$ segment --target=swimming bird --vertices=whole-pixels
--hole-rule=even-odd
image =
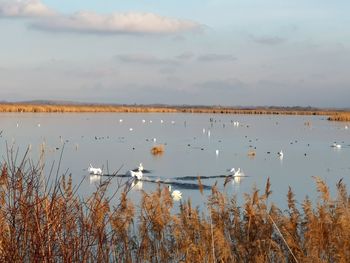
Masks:
[[[128,175],[135,178],[135,179],[140,180],[142,179],[143,175],[144,168],[142,163],[140,163],[138,167],[138,168],[131,170],[130,170],[125,174]]]
[[[131,170],[135,172],[139,171],[143,172],[144,170],[143,163],[140,163],[138,167],[138,168]]]
[[[332,147],[339,149],[343,146],[340,144],[333,143]]]
[[[219,150],[216,150],[215,152],[217,157],[219,154]]]
[[[143,176],[143,172],[139,170],[135,171],[131,170],[129,170],[126,174],[132,177],[133,177],[138,180],[141,180]]]
[[[182,192],[178,190],[171,191],[171,184],[170,186],[169,184],[168,189],[174,201],[179,201],[182,197]]]
[[[100,168],[95,168],[90,164],[89,168],[88,166],[88,171],[90,174],[91,175],[102,175],[102,169]]]
[[[119,121],[120,123],[123,122],[123,119],[120,119]]]
[[[283,151],[281,150],[277,153],[281,160],[282,158],[283,160],[284,155]]]
[[[235,168],[232,168],[228,171],[230,171],[230,173],[225,179],[224,185],[225,187],[227,183],[231,181],[236,182],[234,183],[238,183],[240,182],[242,177],[244,177],[244,174],[239,167],[236,171]]]

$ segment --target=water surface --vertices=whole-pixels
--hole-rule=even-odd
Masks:
[[[92,193],[96,186],[86,169],[90,163],[97,167],[102,167],[105,173],[118,171],[123,175],[127,170],[137,167],[141,161],[145,168],[151,170],[150,177],[172,180],[177,177],[192,176],[212,176],[228,174],[227,169],[240,167],[246,176],[239,182],[230,182],[224,187],[224,178],[216,178],[202,181],[209,186],[217,182],[218,188],[229,195],[236,194],[241,201],[244,193],[250,193],[254,185],[263,191],[268,177],[270,177],[273,193],[270,200],[284,207],[289,185],[294,190],[297,200],[302,201],[306,195],[313,199],[317,195],[313,176],[318,176],[325,180],[334,193],[336,183],[342,178],[349,185],[350,171],[350,130],[344,127],[350,123],[328,122],[324,116],[237,115],[189,114],[167,113],[100,113],[56,114],[0,113],[2,135],[0,141],[2,157],[6,159],[6,143],[20,148],[21,153],[31,144],[30,157],[37,160],[41,150],[45,148],[46,175],[53,161],[57,164],[64,145],[63,158],[59,173],[67,172],[72,174],[74,184],[82,181],[79,192],[82,196]],[[183,192],[183,199],[191,198],[195,205],[202,205],[204,199],[197,190],[183,189],[179,186],[173,186]],[[165,154],[154,157],[149,151],[156,144],[164,144]],[[147,192],[154,190],[158,184],[143,182],[141,188]],[[141,195],[136,186],[130,195],[136,202]],[[342,149],[335,149],[330,146],[335,142],[342,144]],[[276,153],[282,149],[285,158],[280,159]],[[111,189],[117,186],[117,180],[112,179]],[[247,152],[255,150],[255,157],[249,157]],[[206,190],[204,194],[209,195],[211,190]],[[233,122],[239,122],[239,127],[235,126]],[[196,180],[187,182],[197,184]]]

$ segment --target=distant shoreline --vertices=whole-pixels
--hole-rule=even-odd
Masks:
[[[350,121],[350,110],[318,109],[319,108],[301,107],[237,107],[215,106],[179,106],[157,105],[118,105],[72,104],[43,104],[21,103],[2,103],[0,106],[0,112],[27,113],[101,113],[105,112],[116,113],[201,113],[224,114],[237,114],[270,115],[320,115],[329,116],[328,120],[337,121]]]

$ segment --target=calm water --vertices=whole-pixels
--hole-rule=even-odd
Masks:
[[[86,195],[94,191],[96,182],[92,182],[86,170],[90,163],[97,167],[102,167],[107,173],[107,162],[109,173],[119,170],[121,174],[143,162],[145,169],[150,169],[152,178],[170,179],[185,176],[211,176],[227,174],[227,169],[240,167],[246,176],[238,183],[230,183],[223,187],[223,178],[203,180],[203,184],[212,185],[217,181],[219,188],[230,195],[235,193],[241,201],[244,193],[249,193],[254,185],[263,190],[269,176],[271,180],[273,193],[271,200],[279,205],[284,206],[289,185],[294,191],[299,202],[307,195],[314,199],[317,194],[312,176],[318,176],[325,179],[334,194],[336,182],[343,178],[349,186],[350,170],[350,129],[345,129],[346,123],[329,122],[323,116],[280,116],[189,114],[127,114],[103,113],[90,114],[0,114],[0,128],[3,132],[0,142],[2,156],[6,159],[6,142],[19,148],[22,153],[27,146],[31,145],[30,157],[37,160],[40,152],[40,146],[44,141],[47,172],[54,159],[57,163],[64,143],[63,160],[61,166],[61,174],[68,170],[72,175],[74,183],[83,182],[79,190],[80,195]],[[191,198],[195,205],[201,205],[203,199],[197,190],[180,189],[182,187],[173,187],[182,191],[184,199]],[[165,151],[163,155],[156,157],[149,152],[153,145],[165,144]],[[156,188],[156,183],[142,182],[142,189],[149,192]],[[136,188],[131,193],[132,199],[138,200],[141,194]],[[255,150],[256,154],[254,158],[248,158],[248,150]],[[330,147],[335,142],[340,143],[343,148],[337,149]],[[280,160],[277,154],[282,149],[285,157]],[[111,188],[116,187],[118,180],[113,178]],[[239,121],[239,128],[233,125],[233,121]],[[207,190],[204,195],[209,195],[211,191]],[[311,125],[304,125],[307,121]]]

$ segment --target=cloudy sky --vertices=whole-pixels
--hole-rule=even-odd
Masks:
[[[46,99],[107,103],[136,103],[197,104],[241,106],[254,105],[266,105],[334,107],[350,107],[350,0],[342,0],[191,0],[0,0],[0,100],[12,101]]]

